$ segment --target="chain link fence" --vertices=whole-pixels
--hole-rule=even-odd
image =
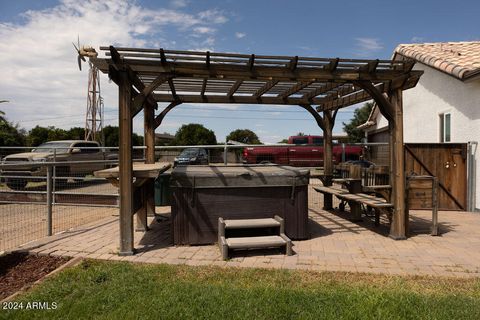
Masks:
[[[89,147],[85,144],[66,148],[58,147],[54,148],[46,147],[29,148],[21,147],[0,147],[1,162],[0,167],[0,251],[16,248],[29,242],[118,214],[118,189],[105,179],[95,177],[93,173],[98,170],[116,166],[118,162],[118,148]],[[144,161],[143,147],[134,149],[134,160],[139,161]]]

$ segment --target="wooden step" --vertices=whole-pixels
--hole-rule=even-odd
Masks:
[[[237,229],[256,228],[281,227],[281,222],[273,218],[262,218],[260,219],[234,219],[224,220],[225,225],[225,229]]]
[[[226,243],[229,249],[247,249],[266,248],[279,247],[286,246],[287,241],[280,236],[261,236],[257,237],[249,237],[227,238]]]
[[[230,219],[224,220],[221,216],[218,220],[218,244],[224,260],[228,259],[228,255],[229,249],[249,249],[272,248],[285,247],[285,253],[288,255],[292,255],[292,241],[284,234],[284,221],[280,216],[276,216],[273,218],[246,219]],[[226,238],[226,229],[244,229],[242,230],[250,229],[269,228],[271,227],[277,227],[278,235],[255,236],[249,237],[230,237]]]

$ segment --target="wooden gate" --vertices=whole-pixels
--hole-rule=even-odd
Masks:
[[[467,198],[467,143],[407,143],[405,146],[405,170],[407,175],[415,174],[418,175],[429,175],[437,177],[438,181],[438,204],[440,210],[466,210]]]

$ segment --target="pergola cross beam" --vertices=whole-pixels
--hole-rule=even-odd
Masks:
[[[243,82],[242,80],[237,80],[232,86],[228,92],[227,94],[227,98],[230,99],[235,93],[239,88]]]
[[[253,95],[254,98],[257,99],[276,85],[279,81],[280,80],[272,80],[266,82],[263,87],[259,88]]]
[[[135,97],[132,106],[134,110],[138,110],[139,111],[133,113],[137,113],[141,110],[144,103],[150,96],[151,93],[162,84],[172,78],[174,76],[171,74],[161,74],[151,82],[148,86],[144,86],[143,90]]]
[[[279,95],[280,98],[284,99],[290,96],[291,95],[295,94],[300,91],[307,87],[313,83],[314,83],[314,80],[310,80],[312,81],[301,82],[297,83],[293,86]]]

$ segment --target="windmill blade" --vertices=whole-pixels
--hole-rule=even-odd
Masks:
[[[81,58],[83,58],[79,55],[78,54],[77,59],[80,72],[82,70],[81,65]]]
[[[75,45],[76,44],[72,42],[73,45],[75,49],[78,53],[80,52],[79,48]]]

